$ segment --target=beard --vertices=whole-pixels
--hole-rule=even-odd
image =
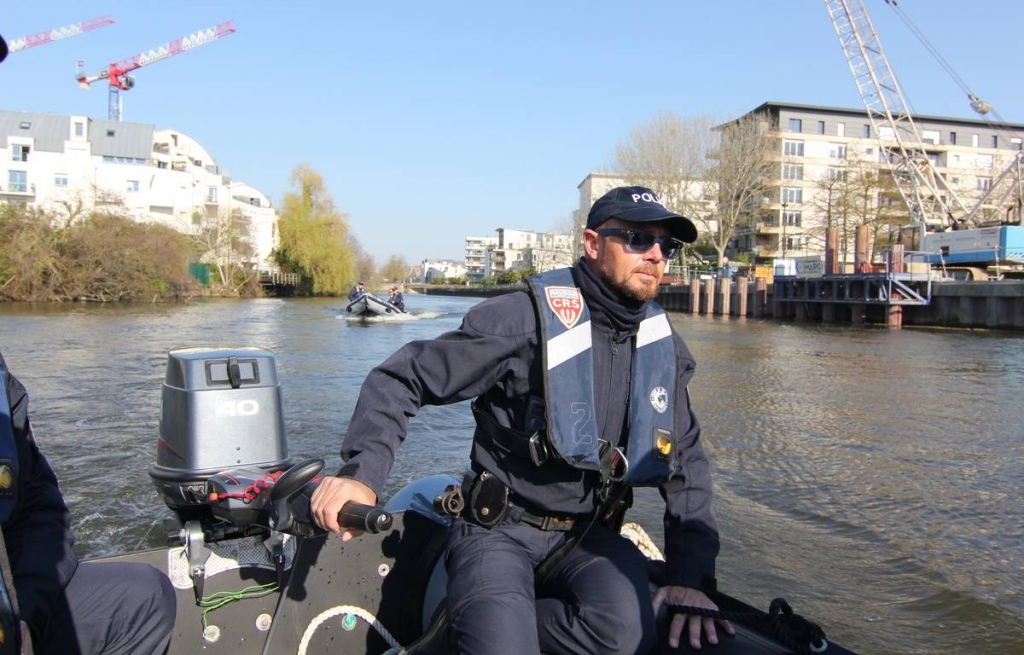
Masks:
[[[650,301],[657,297],[660,277],[656,268],[648,265],[640,265],[624,280],[614,285],[619,292],[625,297],[629,299],[641,302],[645,302]],[[634,273],[645,273],[655,276],[656,280],[653,284],[646,283],[646,278],[634,277]]]

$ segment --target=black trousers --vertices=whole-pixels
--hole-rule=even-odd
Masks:
[[[647,560],[630,541],[602,525],[594,525],[577,545],[551,572],[545,583],[535,589],[534,569],[570,535],[564,532],[542,531],[529,525],[510,520],[489,530],[458,519],[449,532],[447,562],[451,652],[474,654],[604,654],[647,653],[656,642],[655,616],[652,609]]]
[[[38,655],[160,655],[167,651],[173,630],[176,611],[175,593],[170,581],[164,574],[145,564],[128,563],[82,562],[64,592],[63,601],[55,611],[42,635],[34,635],[34,652]]]

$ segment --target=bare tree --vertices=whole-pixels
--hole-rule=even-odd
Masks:
[[[398,255],[392,255],[381,268],[380,273],[385,283],[390,284],[401,284],[405,281],[409,274],[410,267],[404,258]]]
[[[653,190],[668,208],[708,225],[711,212],[707,199],[715,195],[708,193],[709,156],[718,146],[718,136],[712,129],[715,122],[708,114],[683,118],[673,113],[664,113],[632,130],[628,139],[617,146],[615,167],[627,184],[644,186]]]
[[[710,232],[709,241],[718,254],[719,265],[724,264],[724,252],[740,226],[749,223],[751,215],[760,214],[764,200],[769,194],[769,181],[777,177],[779,142],[770,132],[771,124],[767,114],[747,114],[738,119],[714,128],[720,137],[719,147],[710,156],[713,162],[705,174],[706,187],[717,191],[717,206],[713,218],[714,223],[704,221]]]
[[[825,245],[825,233],[827,228],[837,228],[839,236],[840,261],[847,263],[851,261],[849,253],[854,243],[856,228],[861,225],[868,226],[872,242],[875,246],[888,240],[888,232],[896,226],[910,222],[910,215],[889,172],[878,168],[876,164],[864,157],[856,157],[849,153],[840,165],[829,168],[823,177],[814,182],[818,190],[811,205],[813,211],[817,216],[816,227],[805,231],[821,251]]]
[[[251,229],[250,220],[238,209],[218,208],[216,214],[208,215],[197,212],[193,214],[191,230],[189,236],[197,259],[212,266],[217,272],[221,286],[244,286],[256,271],[244,265],[251,259],[254,249],[249,240]]]

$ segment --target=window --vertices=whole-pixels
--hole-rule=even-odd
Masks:
[[[862,134],[863,138],[871,138],[871,128],[870,124],[865,124],[863,125]]]
[[[922,141],[936,145],[940,144],[940,135],[939,131],[935,130],[922,130]]]
[[[957,141],[957,133],[955,132],[950,132],[949,139],[949,143],[952,145],[956,145]]]
[[[783,217],[784,225],[791,227],[800,227],[802,222],[802,211],[786,211]]]
[[[972,134],[972,138],[971,139],[972,143],[972,147],[976,148],[979,147],[979,135],[977,134]]]
[[[804,150],[804,141],[788,140],[784,140],[784,155],[789,156],[803,156]]]
[[[821,135],[825,134],[825,121],[818,121],[817,126],[817,133]]]
[[[116,133],[117,132],[113,129],[110,129],[106,130],[106,136],[111,138],[115,137]]]
[[[846,144],[840,143],[829,143],[829,153],[828,155],[830,159],[846,159]]]
[[[999,146],[999,139],[998,135],[992,135],[991,138],[991,147],[994,148],[998,148]]]
[[[74,136],[79,137],[84,136],[84,123],[78,121],[74,122]]]
[[[210,203],[217,203],[217,192],[218,190],[216,186],[208,187],[206,200]]]
[[[30,146],[17,144],[12,144],[12,156],[10,160],[20,162],[27,162],[30,149]]]
[[[23,130],[27,130],[31,128],[31,122],[27,121],[21,121],[19,124],[19,128]]]
[[[783,164],[782,171],[783,175],[783,179],[792,180],[803,180],[803,164]]]
[[[1011,137],[1011,143],[1012,149],[1017,150],[1022,150],[1022,139],[1019,137]]]
[[[892,127],[887,126],[879,127],[878,134],[878,138],[881,140],[895,140],[895,133]],[[867,134],[864,136],[868,136]]]
[[[979,191],[986,191],[991,188],[992,179],[984,177],[979,177],[976,181],[976,189]]]
[[[802,120],[795,118],[790,118],[788,121],[788,131],[798,133],[802,132]]]
[[[827,179],[830,181],[846,181],[846,169],[837,167],[829,167],[827,171]]]
[[[837,124],[837,135],[841,137],[845,137],[845,123],[841,122]]]
[[[977,164],[980,168],[987,169],[991,169],[993,162],[993,156],[989,154],[987,155],[978,155],[976,160]]]
[[[802,188],[786,187],[782,189],[782,202],[789,204],[802,204]]]
[[[139,180],[127,180],[127,191],[131,193],[139,191]]]
[[[68,177],[64,174],[56,174],[54,178],[54,187],[68,187]]]
[[[8,176],[8,190],[13,192],[22,193],[28,192],[27,172],[23,171],[10,170]]]

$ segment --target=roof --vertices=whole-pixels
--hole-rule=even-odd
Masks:
[[[796,103],[788,103],[773,101],[768,101],[746,113],[751,114],[774,110],[790,109],[830,114],[837,114],[867,116],[868,111],[864,108],[855,109]],[[981,119],[975,119],[912,113],[911,117],[915,120],[987,127],[1004,127],[1014,131],[1024,130],[1024,124],[1010,123],[1003,123]],[[736,121],[728,121],[726,124]]]
[[[64,143],[70,134],[70,120],[68,116],[0,110],[0,147],[5,148],[9,146],[8,137],[26,137],[34,139],[36,151],[64,152]]]
[[[47,152],[64,153],[65,142],[70,139],[72,116],[0,110],[0,148],[7,148],[9,137],[26,137],[34,139],[34,150]],[[88,137],[93,155],[145,159],[152,158],[154,126],[150,124],[122,122],[106,120],[84,119],[88,124]]]

